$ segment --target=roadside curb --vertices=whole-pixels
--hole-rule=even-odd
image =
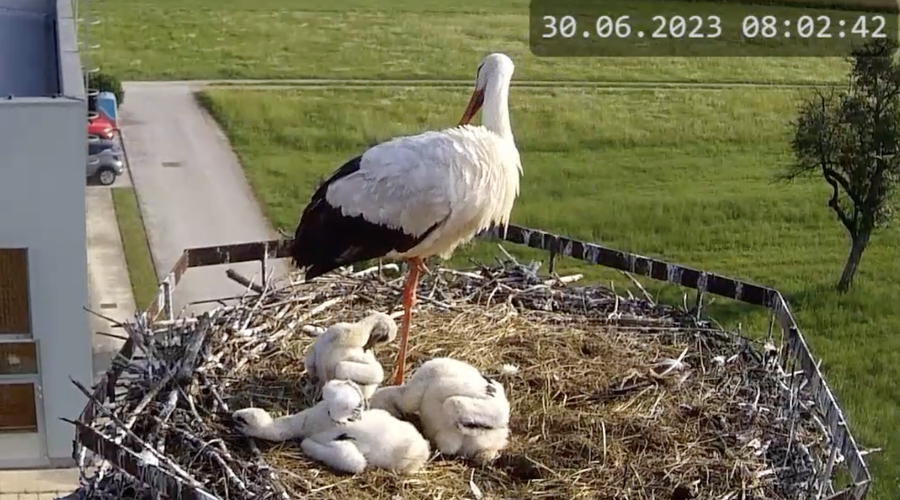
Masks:
[[[136,200],[137,211],[141,222],[141,226],[145,241],[148,246],[148,252],[150,257],[150,261],[154,274],[158,278],[158,272],[159,266],[155,259],[153,253],[149,247],[149,239],[146,228],[142,206],[143,205],[138,190],[135,185],[134,178],[131,171],[132,166],[126,146],[124,134],[121,128],[117,125],[116,131],[119,140],[119,144],[121,148],[126,161],[127,166],[126,170],[130,183],[133,194]],[[131,280],[130,273],[129,275],[129,283]],[[133,284],[130,284],[133,291]],[[119,229],[121,236],[121,227]]]

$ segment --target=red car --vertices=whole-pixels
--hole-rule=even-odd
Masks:
[[[88,118],[87,133],[90,135],[94,135],[104,139],[112,139],[115,134],[115,128],[112,122],[99,113],[89,113]]]

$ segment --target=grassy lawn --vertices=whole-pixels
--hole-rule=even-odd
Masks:
[[[127,80],[229,78],[374,78],[423,79],[473,78],[478,58],[490,51],[506,51],[518,64],[516,80],[530,79],[616,81],[699,81],[810,82],[832,80],[844,74],[844,62],[834,58],[694,58],[650,57],[614,58],[537,58],[531,52],[528,44],[529,22],[529,0],[498,0],[490,3],[479,0],[402,0],[395,2],[366,2],[362,0],[336,0],[325,3],[309,0],[222,0],[212,3],[200,0],[91,0],[88,9],[103,22],[91,29],[91,38],[102,45],[90,55],[98,66]]]
[[[134,190],[129,187],[112,188],[113,201],[127,265],[136,307],[139,311],[145,309],[156,296],[158,283],[137,201]]]
[[[895,258],[900,235],[896,229],[879,234],[864,257],[854,290],[843,297],[831,291],[848,249],[845,234],[826,208],[827,190],[821,181],[773,184],[773,176],[790,158],[786,141],[798,91],[733,89],[698,91],[608,90],[574,89],[554,91],[515,89],[511,98],[513,124],[526,172],[512,221],[778,287],[787,296],[849,418],[853,430],[863,446],[885,448],[869,458],[876,481],[869,498],[895,498],[898,460],[897,423],[900,419],[900,394],[894,385],[900,374],[900,262]],[[225,128],[268,217],[277,226],[291,231],[308,197],[320,178],[376,140],[454,123],[468,95],[468,90],[404,89],[273,91],[223,89],[204,92],[198,97]],[[742,323],[744,333],[762,333],[768,325],[763,311],[721,303],[710,308],[715,318],[732,325]],[[497,254],[495,245],[478,242],[456,258],[488,259]],[[596,281],[614,279],[610,271],[567,263],[563,272],[578,270]],[[506,246],[524,257],[538,254]]]

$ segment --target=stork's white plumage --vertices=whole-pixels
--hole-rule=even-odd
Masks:
[[[505,54],[493,53],[484,58],[477,70],[475,89],[458,127],[398,138],[376,145],[339,168],[315,193],[300,220],[291,249],[294,264],[306,270],[307,280],[353,263],[381,257],[404,258],[411,264],[403,292],[404,313],[400,329],[400,349],[393,379],[394,384],[402,384],[411,311],[424,258],[435,255],[448,259],[457,247],[493,225],[506,226],[519,190],[521,164],[509,121],[508,92],[515,65]],[[482,109],[482,126],[473,126],[468,123]]]

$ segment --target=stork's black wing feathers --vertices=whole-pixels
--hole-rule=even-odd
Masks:
[[[340,167],[323,183],[316,190],[302,215],[290,248],[293,264],[299,268],[306,269],[305,278],[309,280],[341,267],[384,256],[393,251],[403,252],[412,248],[425,239],[439,224],[434,225],[421,235],[413,236],[400,230],[369,222],[361,216],[344,216],[339,206],[332,206],[325,198],[329,187],[343,178],[359,170],[362,158],[361,154]]]

